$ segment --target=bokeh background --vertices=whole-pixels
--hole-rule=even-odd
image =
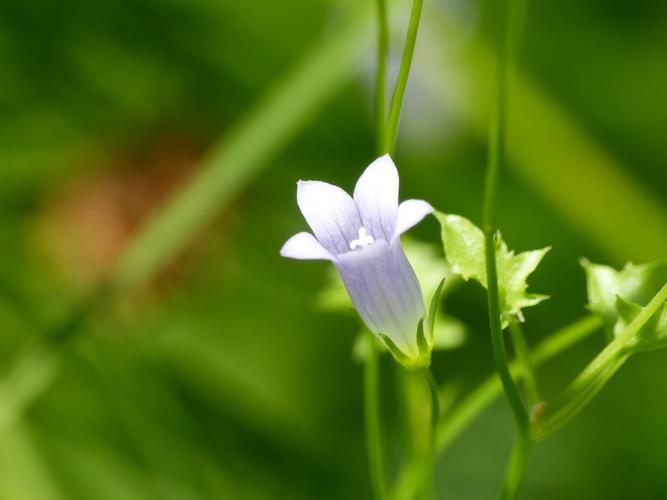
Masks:
[[[351,189],[359,173],[374,157],[373,107],[374,25],[370,10],[356,0],[168,0],[3,0],[0,11],[0,491],[5,500],[260,499],[368,499],[370,494],[364,447],[361,368],[350,355],[359,324],[353,314],[321,310],[317,298],[328,280],[327,264],[281,260],[277,252],[286,237],[306,227],[294,202],[297,178],[323,179]],[[579,257],[616,266],[666,257],[667,243],[667,5],[664,1],[547,0],[530,2],[519,69],[512,86],[507,168],[502,172],[499,223],[508,242],[517,250],[554,246],[531,280],[531,289],[553,298],[527,312],[526,332],[531,345],[585,313],[585,280]],[[479,222],[492,76],[489,36],[495,17],[493,1],[427,0],[397,146],[403,198],[418,197]],[[575,422],[536,448],[527,474],[523,499],[663,499],[667,490],[667,352],[657,352],[634,357]],[[514,431],[505,403],[499,400],[462,434],[438,465],[438,488],[442,499],[493,499]],[[469,327],[464,344],[434,356],[434,371],[454,402],[493,370],[482,289],[471,284],[457,290],[447,308]],[[539,373],[545,395],[554,395],[604,344],[599,334],[545,366]],[[393,451],[401,419],[393,398],[395,370],[384,356],[386,432]],[[393,61],[398,62],[409,4],[391,2]],[[413,232],[438,249],[438,226],[430,219]],[[100,283],[112,282],[114,292],[88,302]]]

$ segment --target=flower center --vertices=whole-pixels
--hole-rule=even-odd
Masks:
[[[369,246],[375,242],[374,238],[369,234],[367,234],[366,228],[362,226],[358,231],[358,239],[353,240],[349,244],[350,249],[354,250],[358,248],[363,248]]]

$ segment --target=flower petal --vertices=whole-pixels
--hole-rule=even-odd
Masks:
[[[373,333],[387,335],[408,357],[417,357],[419,353],[417,341],[417,332],[418,324],[425,311],[421,290],[415,274],[398,240],[391,244],[380,239],[371,245],[362,249],[349,252],[338,256],[335,263],[350,297],[363,321]]]
[[[358,232],[362,224],[357,207],[353,199],[344,191],[338,187],[324,182],[316,181],[299,181],[297,185],[297,202],[303,215],[315,236],[324,248],[334,255],[350,251],[349,243],[358,237]]]
[[[312,234],[305,232],[301,232],[292,236],[283,246],[280,251],[280,255],[284,257],[303,260],[333,260],[333,256],[322,246]]]
[[[398,237],[421,221],[425,216],[433,212],[433,208],[427,201],[412,199],[404,201],[399,205],[397,215],[394,233],[394,237]]]
[[[389,155],[384,155],[370,164],[363,173],[356,184],[353,197],[358,207],[364,225],[376,239],[380,238],[390,241],[393,235],[398,203],[399,177],[397,169]]]

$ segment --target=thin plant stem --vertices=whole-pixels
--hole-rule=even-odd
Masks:
[[[400,115],[404,96],[411,67],[422,10],[423,4],[423,0],[413,0],[402,58],[392,97],[387,124],[383,151],[392,155],[394,154]]]
[[[519,432],[526,432],[529,427],[529,420],[518,390],[511,376],[502,332],[496,257],[496,226],[495,217],[498,179],[500,167],[504,159],[507,95],[507,39],[505,32],[507,23],[503,20],[497,45],[497,64],[498,68],[496,104],[490,136],[489,147],[489,155],[486,173],[484,201],[484,216],[485,256],[488,294],[487,292],[489,321],[495,364],[502,383],[505,394],[513,414]],[[513,0],[507,0],[508,4]]]
[[[376,135],[377,149],[378,154],[382,154],[385,142],[387,109],[387,68],[388,62],[389,38],[387,4],[386,0],[376,0],[377,16],[377,52],[375,90]]]
[[[485,254],[489,324],[495,363],[506,397],[514,418],[516,429],[515,441],[505,475],[499,498],[503,500],[510,500],[515,498],[532,444],[530,419],[510,371],[502,329],[496,257],[496,204],[498,187],[499,171],[505,159],[505,142],[507,119],[507,94],[512,36],[510,23],[513,0],[507,0],[502,4],[500,27],[496,44],[496,55],[497,75],[495,107],[489,139],[489,155],[486,173],[484,197],[483,224],[485,240]]]
[[[502,385],[498,376],[495,372],[485,380],[448,414],[443,416],[438,427],[437,442],[438,453],[441,453],[448,449],[452,442],[467,429],[471,422],[485,410],[502,392]],[[531,355],[531,362],[533,366],[538,367],[560,354],[572,346],[589,337],[602,327],[602,320],[594,315],[590,315],[560,329],[536,346]],[[524,375],[516,359],[510,365],[510,371],[514,378],[520,379]]]
[[[501,500],[508,500],[516,498],[526,467],[529,455],[533,445],[533,440],[530,434],[526,432],[518,432],[513,444],[508,463],[506,468],[504,480],[501,491],[498,497]]]
[[[532,407],[540,401],[539,391],[534,368],[530,356],[530,350],[525,339],[521,326],[517,321],[512,321],[509,326],[509,330],[517,361],[521,368],[523,386],[529,407]]]
[[[440,396],[438,386],[432,371],[428,368],[423,368],[420,372],[429,390],[431,401],[431,416],[430,421],[431,425],[429,455],[428,460],[429,466],[427,469],[428,473],[424,474],[424,485],[423,490],[425,499],[433,498],[434,494],[434,476],[436,465],[437,453],[436,440],[437,430],[441,412],[440,407]]]
[[[372,333],[368,332],[370,343],[365,363],[364,384],[364,400],[366,441],[370,472],[371,485],[374,496],[377,500],[385,500],[387,495],[381,421],[380,416],[379,369],[377,348]]]

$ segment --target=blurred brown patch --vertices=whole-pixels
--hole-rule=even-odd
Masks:
[[[192,176],[205,149],[203,145],[179,138],[171,138],[153,144],[143,149],[92,165],[83,175],[67,183],[64,188],[50,198],[45,205],[39,233],[47,258],[73,287],[88,289],[105,277],[112,269],[124,248],[149,216],[153,213]],[[168,266],[152,285],[163,285],[172,281],[180,274],[183,263],[182,259]]]

